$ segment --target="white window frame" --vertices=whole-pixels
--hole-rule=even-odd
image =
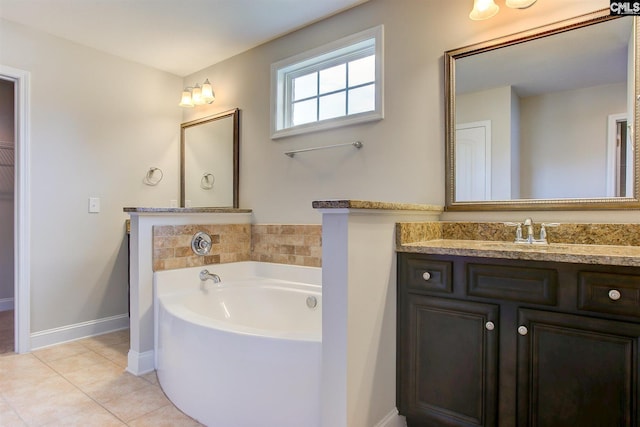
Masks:
[[[383,51],[384,42],[383,37],[383,25],[375,27],[285,59],[272,64],[271,69],[271,138],[273,139],[355,124],[384,119],[383,84],[384,80],[383,73],[384,64]],[[291,114],[290,110],[291,106],[290,100],[291,82],[295,77],[367,56],[375,53],[375,110],[318,121],[291,127],[290,120]]]

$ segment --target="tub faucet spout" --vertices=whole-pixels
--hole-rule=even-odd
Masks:
[[[205,269],[200,272],[199,276],[201,281],[205,281],[209,279],[210,279],[215,283],[220,283],[221,279],[217,274],[211,273],[206,269]]]

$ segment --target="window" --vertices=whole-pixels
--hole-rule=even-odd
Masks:
[[[345,38],[313,50],[272,64],[272,138],[276,138],[356,123],[383,119],[382,88],[382,44],[383,27],[380,26]]]

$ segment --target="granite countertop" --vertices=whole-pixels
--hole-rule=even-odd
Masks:
[[[171,213],[175,214],[192,213],[251,213],[252,209],[225,208],[217,207],[197,207],[183,208],[185,207],[178,208],[156,207],[124,207],[122,211],[129,213]]]
[[[423,223],[397,223],[396,228],[396,250],[400,252],[497,258],[592,264],[631,266],[640,266],[640,224],[563,224],[548,231],[551,244],[517,244],[512,242],[514,230],[501,223],[472,223],[425,222]],[[537,228],[536,235],[540,234]]]
[[[399,203],[387,202],[370,201],[343,199],[336,199],[332,200],[321,200],[312,202],[312,207],[316,209],[360,209],[383,210],[402,210],[425,211],[431,211],[440,213],[444,210],[443,206],[420,204]]]
[[[420,253],[436,255],[449,255],[544,261],[593,264],[629,266],[640,266],[640,247],[634,246],[621,246],[611,245],[551,243],[547,245],[529,244],[518,244],[507,242],[471,240],[456,240],[441,239],[403,244],[397,247],[398,252]]]

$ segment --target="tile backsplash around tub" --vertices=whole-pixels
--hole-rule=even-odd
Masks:
[[[251,244],[251,224],[207,224],[203,225],[153,226],[153,270],[156,271],[192,267],[213,264],[234,262],[250,260]],[[196,255],[191,248],[191,242],[194,234],[199,231],[207,232],[212,237],[212,247],[210,253],[204,256]]]
[[[279,263],[316,267],[321,267],[322,253],[321,239],[322,235],[322,225],[269,225],[257,224],[252,226],[251,239],[251,259],[255,261]]]
[[[156,271],[249,260],[307,266],[320,267],[322,254],[321,243],[321,225],[219,224],[202,224],[204,225],[153,226],[153,270]],[[197,231],[204,231],[211,235],[212,247],[209,255],[199,256],[191,250],[191,240]]]

